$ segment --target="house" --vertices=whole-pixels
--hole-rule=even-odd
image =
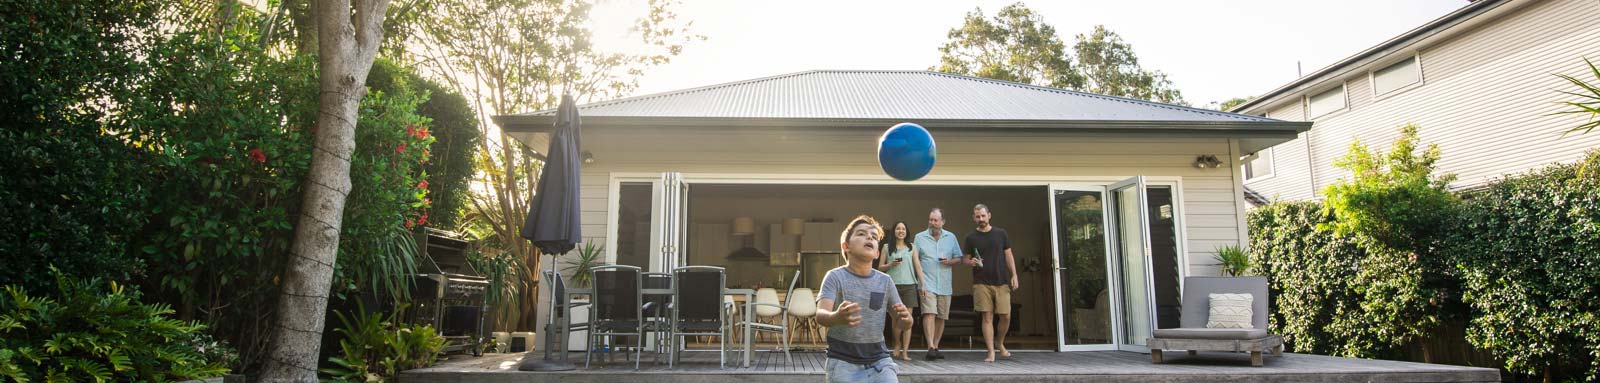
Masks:
[[[1354,139],[1383,150],[1399,135],[1397,127],[1409,123],[1419,124],[1421,141],[1440,145],[1442,156],[1437,169],[1460,176],[1451,187],[1459,190],[1481,186],[1496,178],[1553,163],[1577,161],[1586,150],[1600,146],[1600,134],[1562,136],[1565,131],[1584,121],[1580,116],[1552,114],[1567,109],[1556,102],[1576,99],[1557,91],[1577,91],[1576,87],[1555,75],[1564,74],[1584,78],[1592,77],[1583,58],[1600,61],[1600,2],[1589,0],[1478,0],[1429,23],[1282,86],[1231,110],[1235,112],[1281,120],[1314,122],[1313,128],[1291,141],[1253,152],[1247,151],[1242,159],[1245,188],[1269,199],[1303,200],[1320,198],[1325,187],[1348,174],[1333,163],[1347,153]]]
[[[903,221],[913,234],[925,229],[930,208],[943,208],[948,230],[960,237],[972,230],[971,208],[980,202],[991,207],[994,225],[1009,230],[1022,287],[1013,296],[1017,324],[1008,342],[1013,349],[1078,350],[1141,350],[1152,329],[1177,326],[1179,282],[1188,275],[1221,275],[1212,255],[1218,247],[1246,242],[1242,178],[1236,158],[1294,139],[1310,124],[926,71],[851,71],[804,72],[580,105],[584,162],[581,176],[583,233],[605,245],[607,261],[661,271],[684,265],[727,266],[731,286],[787,288],[798,273],[798,286],[817,290],[822,273],[841,264],[838,239],[845,223],[856,214],[871,214],[888,226]],[[901,121],[927,126],[937,141],[938,162],[927,177],[911,183],[886,177],[876,161],[878,135]],[[540,150],[546,145],[554,110],[494,117],[508,133]],[[960,266],[953,272],[956,300],[971,293],[970,270]],[[971,347],[969,343],[949,341],[947,349]]]

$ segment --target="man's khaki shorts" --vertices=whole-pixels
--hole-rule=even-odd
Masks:
[[[931,293],[923,293],[921,296],[921,314],[926,315],[931,314],[935,314],[938,319],[945,320],[949,320],[951,296],[945,295],[935,295]]]
[[[992,312],[997,315],[1009,315],[1011,308],[1010,289],[1009,285],[999,285],[973,284],[974,298],[974,311],[981,312]]]

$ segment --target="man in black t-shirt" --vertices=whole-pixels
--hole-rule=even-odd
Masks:
[[[964,251],[967,264],[974,267],[973,274],[974,310],[981,313],[982,329],[988,353],[985,362],[995,361],[997,348],[1001,357],[1010,359],[1011,355],[1003,343],[1008,330],[1011,306],[1010,293],[1019,287],[1011,244],[1005,230],[990,225],[990,211],[986,205],[979,204],[974,207],[973,216],[977,229],[965,236]],[[998,341],[995,336],[994,319],[997,314],[999,318]]]

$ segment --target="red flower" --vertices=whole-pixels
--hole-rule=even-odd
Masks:
[[[406,147],[406,143],[405,142],[401,142],[397,147],[395,150],[397,154],[399,153],[403,153]]]
[[[430,156],[431,156],[431,151],[427,149],[423,149],[423,154],[425,157]]]
[[[407,135],[409,136],[416,137],[417,135],[417,131],[413,125],[408,125],[407,128]]]
[[[426,189],[428,188],[428,184],[427,180],[422,180],[417,186],[417,188],[422,189]]]
[[[431,199],[425,198],[423,201],[424,205],[431,206]],[[425,214],[424,215],[425,217]]]
[[[424,127],[418,131],[418,138],[426,138],[430,136],[430,134],[426,127]]]
[[[419,218],[416,223],[419,225],[425,225],[427,220],[427,215],[428,214],[424,213]]]
[[[415,225],[415,221],[410,219],[407,219],[404,224],[406,228],[410,229],[411,228]]]
[[[248,153],[251,159],[252,160],[258,163],[266,163],[266,157],[263,152],[261,148],[254,148],[256,149],[251,149]]]

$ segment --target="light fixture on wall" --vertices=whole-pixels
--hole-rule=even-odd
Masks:
[[[584,151],[581,153],[582,163],[585,164],[593,164],[595,161],[594,155],[589,151]]]
[[[1194,166],[1202,169],[1215,168],[1219,167],[1222,163],[1215,155],[1202,155],[1195,158]]]

